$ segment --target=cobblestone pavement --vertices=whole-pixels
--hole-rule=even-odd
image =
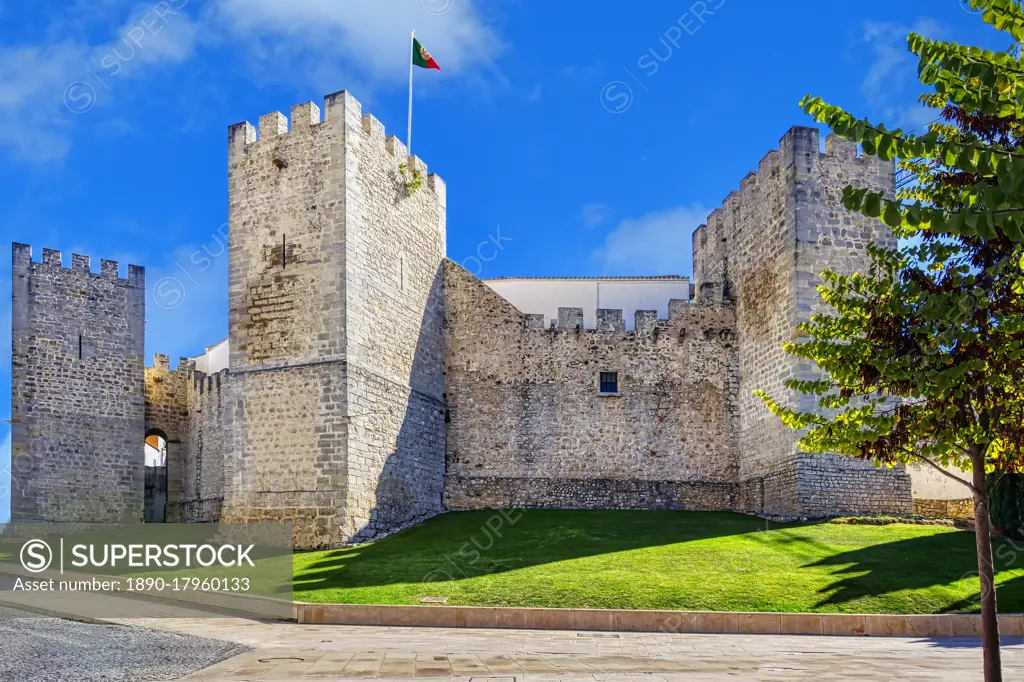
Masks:
[[[300,625],[228,619],[131,619],[125,623],[233,642],[255,649],[185,678],[190,682],[280,680],[408,679],[421,676],[462,680],[501,679],[528,682],[539,680],[642,680],[653,682],[661,680],[982,680],[980,639],[858,638],[794,636],[703,635],[660,633],[606,633],[528,630],[498,630]],[[1004,678],[1024,680],[1024,639],[1004,640]]]
[[[227,641],[198,638],[179,633],[108,624],[92,624],[54,618],[41,618],[0,606],[0,682],[146,682],[177,679],[245,651],[246,647]]]

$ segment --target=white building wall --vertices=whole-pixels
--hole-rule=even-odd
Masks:
[[[916,499],[944,500],[963,499],[972,497],[969,489],[945,476],[926,464],[914,464],[907,466],[907,470],[911,477],[912,497]],[[969,480],[971,475],[953,467],[949,467],[945,470],[962,479]]]
[[[668,319],[668,302],[673,299],[690,300],[690,281],[688,277],[669,279],[650,278],[538,279],[501,279],[483,280],[490,288],[526,314],[544,314],[546,325],[558,317],[558,307],[583,308],[585,329],[596,329],[596,312],[599,308],[610,309],[622,309],[627,330],[634,329],[634,315],[637,310],[657,310],[659,318]]]
[[[211,374],[216,373],[228,367],[229,357],[229,349],[228,338],[214,345],[207,347],[205,354],[192,358],[196,364],[195,370],[207,374]]]

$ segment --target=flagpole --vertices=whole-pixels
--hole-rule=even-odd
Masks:
[[[410,40],[409,75],[409,91],[408,114],[407,144],[409,157],[412,157],[412,118],[413,96],[413,44],[416,30],[412,30]]]

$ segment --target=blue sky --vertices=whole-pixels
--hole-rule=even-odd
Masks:
[[[147,365],[155,352],[193,356],[226,335],[226,256],[221,254],[226,217],[226,128],[241,122],[347,88],[393,133],[405,138],[409,29],[413,29],[444,71],[417,70],[414,150],[448,185],[448,254],[479,276],[690,274],[690,233],[793,124],[810,124],[796,104],[807,91],[892,125],[916,128],[932,118],[916,105],[915,63],[904,47],[908,30],[1000,49],[1008,42],[952,0],[838,3],[798,0],[783,3],[734,0],[624,2],[607,0],[166,0],[158,3],[109,0],[0,1],[0,242],[32,243],[37,261],[44,246],[93,257],[146,266],[149,287],[174,275],[185,285],[180,305],[161,308],[151,291],[147,299]],[[0,258],[0,416],[10,414],[10,257]],[[0,473],[9,465],[9,425],[0,421]],[[493,260],[475,259],[480,243],[502,244]],[[0,523],[7,515],[6,480],[0,476]]]

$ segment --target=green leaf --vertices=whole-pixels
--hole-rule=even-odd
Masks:
[[[881,214],[881,193],[873,193],[873,192],[866,195],[862,210],[864,215],[871,218],[878,218]]]
[[[883,221],[887,226],[895,228],[900,226],[902,224],[903,220],[902,214],[898,205],[896,202],[886,202],[885,208],[883,216]]]

